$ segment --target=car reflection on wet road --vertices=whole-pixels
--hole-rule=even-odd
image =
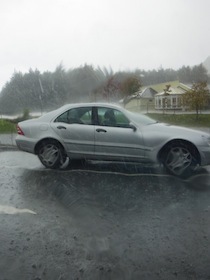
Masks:
[[[127,279],[208,279],[210,275],[210,241],[209,237],[210,225],[210,177],[208,169],[204,169],[187,180],[183,180],[163,174],[156,168],[121,164],[91,163],[76,162],[73,169],[69,167],[65,170],[59,171],[48,170],[43,167],[35,156],[17,151],[0,152],[0,173],[1,179],[0,214],[1,232],[0,241],[2,245],[0,267],[2,279]]]

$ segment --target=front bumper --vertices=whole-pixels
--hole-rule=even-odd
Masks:
[[[201,166],[210,165],[210,147],[204,146],[200,147],[199,148],[200,155],[201,157]]]

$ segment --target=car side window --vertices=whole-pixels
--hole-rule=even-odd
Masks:
[[[55,119],[55,122],[59,122],[68,123],[68,116],[67,118],[68,114],[68,111],[67,111]]]
[[[92,108],[88,109],[90,110],[85,111],[85,114],[84,111],[82,113],[80,117],[80,119],[82,122],[82,123],[86,124],[90,124],[88,125],[92,124]]]
[[[129,127],[129,123],[130,123],[129,119],[120,111],[115,109],[100,107],[102,108],[98,108],[98,119],[99,125],[107,126],[122,127]]]
[[[56,118],[55,122],[62,122],[70,124],[85,124],[89,125],[92,124],[92,108],[90,107],[86,107],[82,108],[74,108],[67,111],[62,114],[58,117]]]

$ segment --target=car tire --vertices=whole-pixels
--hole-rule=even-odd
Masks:
[[[163,154],[162,155],[162,161],[167,173],[183,178],[187,178],[189,176],[194,172],[197,167],[199,163],[198,156],[198,154],[195,148],[191,145],[186,143],[180,142],[174,143],[172,143],[166,147]]]
[[[44,141],[46,142],[42,142],[40,146],[38,148],[37,154],[39,159],[44,166],[51,169],[58,169],[62,167],[65,164],[67,157],[62,146],[57,142],[55,141]]]

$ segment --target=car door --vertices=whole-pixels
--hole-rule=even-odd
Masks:
[[[119,110],[115,109],[110,109],[106,107],[97,107],[98,117],[98,125],[95,126],[95,155],[102,158],[111,159],[122,159],[139,160],[144,159],[144,144],[142,134],[138,128],[136,129],[130,125],[130,120],[126,117],[124,113]]]
[[[80,107],[78,108],[73,108],[66,111],[58,117],[56,119],[52,124],[54,130],[62,139],[64,143],[67,153],[75,156],[84,157],[94,153],[94,137],[95,131],[92,118],[92,107]]]

